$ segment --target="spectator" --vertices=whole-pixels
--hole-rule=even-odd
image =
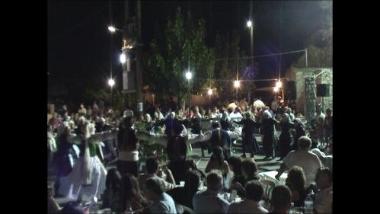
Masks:
[[[294,136],[294,140],[292,148],[293,150],[297,150],[297,144],[298,140],[301,136],[305,136],[306,134],[305,128],[303,123],[302,122],[299,118],[296,118],[294,121],[294,131],[295,129]]]
[[[182,205],[184,205],[190,208],[193,208],[192,201],[192,200],[194,196],[198,190],[201,181],[199,176],[196,172],[192,171],[188,171],[186,174],[185,181],[185,186],[183,187],[178,187],[172,190],[168,191],[168,193],[172,196],[176,203],[178,203]]]
[[[242,178],[241,182],[242,183],[233,181],[232,186],[231,184],[231,189],[236,189],[239,196],[244,197],[246,196],[246,191],[244,187],[248,182],[248,181],[255,180],[259,180],[258,173],[258,168],[255,162],[251,159],[247,159],[242,162],[241,170],[242,172]]]
[[[284,214],[288,213],[291,207],[291,191],[287,186],[283,185],[279,185],[275,187],[274,188],[272,192],[271,204],[272,210],[270,213],[277,214]]]
[[[230,203],[219,196],[218,197],[218,193],[222,190],[222,177],[221,175],[214,172],[211,172],[207,177],[207,190],[196,193],[193,198],[192,202],[195,214],[196,213],[227,213],[228,208]]]
[[[286,180],[286,184],[292,192],[292,203],[293,201],[295,207],[303,207],[305,199],[306,199],[307,193],[305,186],[305,176],[304,172],[302,168],[298,166],[295,166],[290,169]]]
[[[146,199],[142,196],[137,179],[132,175],[127,174],[123,177],[122,181],[121,192],[122,210],[123,211],[131,211],[143,210],[146,206],[147,208],[147,203]]]
[[[285,170],[289,169],[294,166],[299,166],[304,170],[306,178],[306,187],[307,187],[315,180],[315,176],[317,171],[321,166],[322,168],[322,164],[318,156],[309,151],[311,146],[311,140],[308,136],[304,136],[298,139],[298,150],[289,152],[289,153],[283,160],[283,162],[276,176],[277,179],[279,179],[281,175]]]
[[[144,184],[145,181],[150,178],[154,178],[158,181],[160,185],[162,190],[166,192],[167,191],[175,188],[176,186],[174,178],[170,170],[171,169],[166,168],[165,171],[166,176],[167,174],[168,180],[167,182],[164,178],[158,176],[159,171],[158,164],[157,160],[154,158],[148,158],[146,161],[146,168],[147,174],[140,176],[140,184]]]
[[[223,172],[223,175],[226,175],[230,170],[227,161],[225,161],[222,149],[221,147],[216,147],[218,148],[215,148],[213,153],[209,160],[205,169],[206,174],[212,170],[219,170]]]
[[[331,213],[332,211],[333,190],[332,183],[332,173],[330,169],[328,168],[322,168],[318,170],[316,177],[316,181],[318,192],[317,192],[315,197],[314,208],[317,214],[318,213]]]
[[[82,104],[81,102],[80,107],[78,111],[78,112],[81,116],[85,116],[87,113],[87,111],[83,103]]]
[[[147,199],[151,202],[151,204],[148,209],[150,213],[157,213],[161,214],[164,213],[171,214],[175,214],[177,213],[175,203],[172,197],[163,191],[161,183],[163,183],[156,177],[151,177],[145,181],[145,195]]]
[[[244,177],[243,177],[241,168],[242,162],[241,158],[232,156],[228,159],[228,163],[231,170],[232,172],[233,170],[234,176],[232,182],[233,183],[240,182],[238,183],[243,183]]]
[[[332,111],[329,107],[327,110],[326,108],[326,116],[324,122],[324,132],[325,142],[328,144],[330,141],[333,135],[332,131],[333,129],[333,118]]]
[[[249,181],[245,187],[246,191],[246,199],[241,202],[233,203],[231,204],[229,208],[228,213],[252,213],[256,214],[267,213],[269,212],[259,204],[259,203],[263,196],[264,191],[262,185],[259,181]]]

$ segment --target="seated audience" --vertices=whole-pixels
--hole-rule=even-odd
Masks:
[[[165,179],[159,176],[158,173],[162,174],[159,171],[158,161],[154,158],[148,158],[146,161],[146,172],[148,172],[144,175],[140,176],[140,184],[144,184],[145,181],[150,178],[157,178],[158,182],[160,183],[161,187],[163,190],[165,192],[169,190],[174,189],[176,186],[176,184],[173,176],[171,172],[167,167],[164,170],[165,175],[166,173],[167,179]]]
[[[259,181],[249,181],[245,187],[246,191],[246,197],[243,201],[235,203],[232,203],[229,208],[228,213],[250,213],[257,214],[268,213],[268,211],[259,204],[259,203],[263,196],[263,190],[264,192],[262,185]]]
[[[303,136],[298,139],[298,150],[289,152],[289,153],[283,160],[283,162],[276,176],[277,179],[279,179],[281,175],[285,170],[289,169],[294,166],[299,166],[304,170],[306,178],[306,187],[310,186],[311,183],[314,182],[316,173],[319,168],[323,166],[318,156],[309,151],[311,147],[311,143],[312,143],[310,138],[306,136]]]
[[[176,208],[175,203],[171,196],[164,192],[161,186],[161,182],[159,178],[157,177],[150,177],[152,178],[148,178],[145,182],[145,194],[144,194],[151,204],[148,207],[149,214],[150,213],[164,214],[162,213],[170,214],[176,214],[177,212]]]
[[[287,214],[289,211],[291,207],[291,191],[287,186],[283,185],[279,185],[275,187],[274,188],[272,192],[271,205],[271,214]]]
[[[304,206],[304,202],[307,195],[307,192],[305,186],[305,176],[304,172],[302,168],[298,166],[295,166],[290,169],[286,180],[286,184],[292,192],[292,203],[293,201],[295,207],[300,207]]]
[[[227,213],[229,205],[229,202],[217,195],[222,189],[223,186],[222,181],[223,177],[219,174],[214,172],[211,172],[207,177],[207,189],[204,191],[199,192],[194,195],[192,203],[193,203],[193,208],[195,213]]]
[[[315,196],[314,207],[315,212],[318,213],[331,213],[332,211],[333,190],[332,183],[332,173],[330,169],[326,168],[322,168],[318,170],[316,177],[316,182],[318,191],[317,192]]]
[[[176,203],[186,206],[190,208],[193,208],[192,201],[193,197],[198,190],[201,181],[199,176],[196,172],[190,171],[189,170],[186,174],[184,187],[178,187],[172,190],[168,191],[168,194],[172,196]]]

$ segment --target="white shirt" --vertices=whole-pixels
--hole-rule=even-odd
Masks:
[[[306,178],[306,185],[308,186],[313,182],[315,181],[315,177],[317,172],[320,167],[322,167],[322,164],[318,156],[309,151],[306,151],[298,150],[296,151],[292,151],[283,159],[283,163],[285,164],[287,168],[290,168],[294,166],[300,166],[304,171]]]
[[[246,213],[259,214],[268,213],[268,210],[267,210],[261,206],[258,202],[251,200],[247,199],[245,200],[240,202],[236,202],[231,204],[227,212],[232,214],[235,213]]]
[[[330,187],[316,193],[314,204],[314,209],[319,213],[332,213],[332,209],[333,191],[332,187]]]

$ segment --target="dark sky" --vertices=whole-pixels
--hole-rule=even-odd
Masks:
[[[97,85],[104,87],[110,72],[110,53],[112,53],[113,72],[121,72],[121,67],[118,61],[118,56],[121,45],[121,35],[114,35],[111,52],[110,45],[110,35],[107,30],[107,26],[111,19],[116,26],[123,26],[123,1],[111,1],[111,17],[110,12],[110,1],[48,1],[48,62],[49,84],[63,83],[76,90],[81,90],[87,86]],[[254,1],[253,6],[255,21],[255,55],[274,53],[281,51],[304,49],[306,39],[321,26],[327,15],[321,12],[320,1]],[[211,46],[214,44],[216,32],[225,33],[235,31],[239,32],[242,39],[240,45],[249,54],[249,32],[246,28],[245,23],[249,14],[249,1],[166,1],[142,1],[142,35],[145,48],[147,48],[149,43],[152,38],[155,25],[162,31],[168,16],[174,16],[176,6],[181,6],[184,12],[190,10],[193,17],[205,19],[207,28],[207,44]],[[260,73],[264,76],[274,76],[278,69],[278,57],[260,58]],[[283,56],[281,62],[284,71],[298,56]]]

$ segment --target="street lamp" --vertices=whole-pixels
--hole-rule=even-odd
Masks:
[[[111,108],[113,105],[113,89],[112,91],[114,84],[115,86],[115,82],[113,78],[111,77],[112,78],[108,79],[108,85],[110,86],[111,90]]]
[[[273,88],[273,90],[276,94],[277,93],[279,92],[279,88],[277,86]]]
[[[116,32],[116,28],[112,25],[110,25],[109,24],[108,29],[111,33],[115,33]]]
[[[124,64],[126,61],[126,55],[123,51],[123,53],[121,53],[119,59],[122,64]]]
[[[193,75],[191,71],[189,70],[187,70],[185,74],[185,77],[188,82],[188,88],[189,104],[189,108],[191,105],[191,98],[190,83],[191,78],[192,80]]]
[[[282,88],[282,82],[280,80],[276,82],[276,87],[278,88]]]
[[[250,28],[252,27],[252,21],[250,20],[249,19],[246,23],[247,27]]]
[[[213,92],[211,88],[209,89],[208,89],[207,93],[210,97],[213,93]]]
[[[114,79],[110,78],[108,81],[108,84],[111,88],[112,89],[115,84],[115,83]]]
[[[240,88],[240,81],[239,80],[235,80],[234,83],[234,88],[236,89]]]
[[[185,77],[189,82],[192,78],[192,72],[191,71],[187,71],[185,74]]]

